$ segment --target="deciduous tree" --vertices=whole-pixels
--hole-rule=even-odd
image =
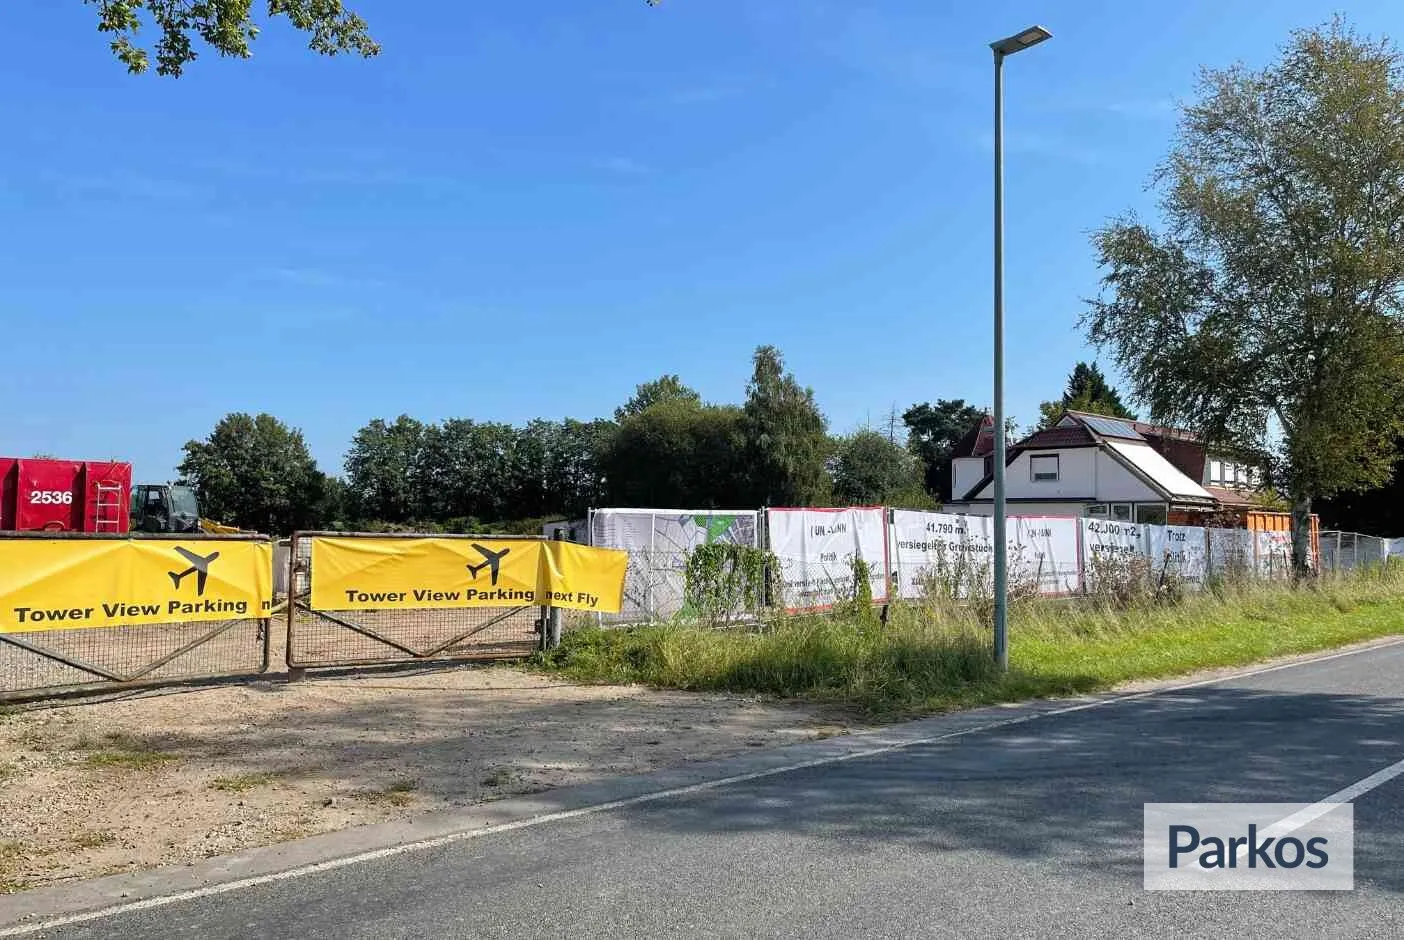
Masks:
[[[681,401],[659,403],[623,421],[605,449],[600,466],[610,500],[616,504],[695,509],[726,508],[749,505],[745,439],[746,417],[742,410],[733,406],[704,406]]]
[[[186,66],[198,57],[194,42],[198,39],[222,56],[248,59],[252,54],[252,44],[261,30],[251,0],[82,0],[98,9],[98,30],[111,35],[111,51],[135,75],[149,70],[153,52],[158,75],[180,76]],[[265,8],[267,19],[280,17],[307,35],[310,49],[325,56],[348,52],[367,57],[378,55],[381,47],[369,35],[367,23],[338,0],[267,0]],[[144,26],[156,28],[157,36],[149,51],[138,40]]]
[[[351,510],[358,519],[400,524],[408,523],[418,515],[425,478],[421,461],[425,440],[425,426],[407,415],[401,415],[392,424],[380,419],[374,419],[356,434],[345,462],[348,501]]]
[[[833,500],[840,505],[890,505],[905,508],[925,508],[934,502],[924,489],[924,468],[921,461],[908,450],[877,431],[864,430],[835,441],[831,463]]]
[[[615,420],[620,423],[627,418],[640,413],[652,406],[666,402],[681,402],[686,404],[699,405],[703,402],[698,392],[684,384],[676,374],[667,374],[657,379],[638,385],[634,394],[624,405],[615,410]]]
[[[903,420],[908,429],[908,447],[924,464],[925,489],[943,503],[951,499],[951,456],[955,445],[986,415],[983,410],[968,404],[962,399],[950,400],[940,399],[933,403],[916,403],[903,414]]]
[[[1404,282],[1404,88],[1399,51],[1390,43],[1361,38],[1340,21],[1295,33],[1277,61],[1257,72],[1240,66],[1204,72],[1197,101],[1183,108],[1178,136],[1158,176],[1165,226],[1158,231],[1131,215],[1112,221],[1093,236],[1105,273],[1101,298],[1091,303],[1084,320],[1090,338],[1113,354],[1155,420],[1194,427],[1218,442],[1258,454],[1292,498],[1295,563],[1304,573],[1309,555],[1307,523],[1313,500],[1346,490],[1379,486],[1391,476],[1395,441],[1404,431],[1404,334],[1400,292]]]
[[[283,535],[299,529],[320,527],[328,486],[326,478],[318,469],[299,430],[291,428],[271,415],[235,413],[224,416],[205,440],[192,440],[184,446],[185,457],[178,469],[183,480],[195,488],[203,516],[224,523],[269,534]]]

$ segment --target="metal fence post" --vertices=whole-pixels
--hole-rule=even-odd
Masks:
[[[562,609],[552,606],[547,608],[547,612],[545,621],[546,627],[546,640],[548,649],[555,649],[560,645],[562,629]],[[566,530],[558,528],[554,534],[554,541],[566,541]]]
[[[289,539],[286,608],[287,614],[285,652],[284,656],[287,667],[287,681],[291,683],[305,680],[306,668],[294,665],[295,635],[295,621],[297,601],[297,564],[299,541],[299,533],[294,532]],[[309,560],[308,571],[308,585],[310,593],[312,571]]]

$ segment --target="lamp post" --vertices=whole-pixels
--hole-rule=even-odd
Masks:
[[[1001,671],[1008,670],[1007,599],[1006,438],[1003,393],[1004,372],[1003,239],[1003,64],[1006,57],[1050,39],[1052,34],[1041,26],[1036,25],[991,44],[994,58],[994,395],[993,407],[994,435],[993,476],[994,500],[994,656]]]

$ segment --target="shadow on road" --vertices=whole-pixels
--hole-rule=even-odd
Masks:
[[[1071,868],[1095,868],[1140,885],[1143,804],[1147,802],[1315,802],[1404,757],[1404,701],[1392,698],[1211,688],[1162,695],[1013,726],[888,754],[776,776],[692,798],[632,809],[637,824],[683,837],[721,832],[780,832],[812,837],[815,851],[865,853],[898,841],[929,852],[981,851],[1024,860],[1050,860]],[[1356,808],[1356,882],[1404,893],[1404,841],[1399,810],[1403,776]]]

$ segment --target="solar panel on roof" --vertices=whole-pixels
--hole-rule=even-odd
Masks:
[[[1096,432],[1105,436],[1134,440],[1144,440],[1141,434],[1137,432],[1132,424],[1126,421],[1108,417],[1087,415],[1082,418],[1086,425]]]

